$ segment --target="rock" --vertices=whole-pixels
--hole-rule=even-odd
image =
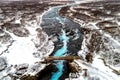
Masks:
[[[1,8],[0,11],[1,14],[3,12]]]
[[[16,73],[17,75],[21,75],[25,73],[26,72],[29,65],[30,64],[19,64],[21,65],[17,65],[16,69]]]
[[[69,62],[69,66],[71,70],[71,73],[75,73],[80,72],[82,71],[82,67],[81,66],[80,67],[78,63],[74,62],[70,63]]]
[[[8,22],[4,23],[1,27],[1,28],[6,30],[10,32],[13,32],[14,29],[19,28],[22,26],[20,24],[16,24]]]
[[[0,30],[0,42],[3,44],[9,43],[12,39],[12,37],[7,33],[2,30]]]
[[[4,70],[7,66],[6,60],[4,58],[0,57],[0,71]]]
[[[4,32],[1,28],[0,31],[0,36],[4,35]]]
[[[24,76],[19,80],[36,80],[37,77],[36,76],[26,75]]]
[[[28,37],[29,35],[29,31],[25,28],[17,28],[19,29],[14,29],[13,32],[16,36],[23,37]]]

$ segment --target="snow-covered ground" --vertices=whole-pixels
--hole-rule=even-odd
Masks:
[[[14,24],[19,24],[20,26],[20,28],[12,28],[6,27],[3,29],[2,30],[0,26],[0,80],[12,80],[13,77],[20,77],[25,74],[29,74],[33,75],[40,71],[40,70],[44,68],[45,64],[38,63],[43,59],[43,57],[47,56],[52,53],[53,49],[54,49],[54,45],[52,41],[48,39],[48,38],[47,34],[43,31],[42,30],[40,26],[42,16],[47,12],[44,12],[40,17],[40,14],[34,15],[36,16],[34,20],[25,19],[25,20],[16,15],[15,19],[6,17],[5,23],[10,21],[12,20],[10,19],[15,20],[11,22],[12,26]],[[94,54],[93,61],[92,63],[87,63],[86,60],[80,60],[77,61],[75,60],[76,63],[83,68],[82,72],[78,74],[81,75],[77,78],[71,79],[72,80],[118,80],[120,79],[120,75],[117,75],[114,71],[113,69],[120,71],[120,64],[116,65],[113,64],[115,61],[113,57],[111,57],[111,55],[116,57],[117,54],[117,58],[115,59],[119,60],[120,51],[120,46],[119,33],[117,38],[113,38],[117,36],[112,35],[106,31],[102,30],[98,30],[101,28],[95,25],[101,21],[99,20],[95,20],[95,22],[88,21],[84,21],[84,18],[82,18],[83,20],[78,19],[78,18],[80,15],[78,17],[73,19],[75,21],[82,25],[81,27],[88,29],[92,30],[91,31],[84,35],[84,39],[82,43],[82,48],[78,53],[78,55],[83,57],[83,59],[85,59],[85,56],[88,51],[89,53],[88,45],[93,44],[89,41],[92,40],[94,40],[90,37],[96,33],[98,33],[101,35],[102,41],[108,40],[101,45],[103,45],[99,52],[98,52],[95,50],[92,53]],[[100,14],[100,18],[103,22],[103,20],[115,20],[112,18],[103,18]],[[86,19],[85,17],[85,20],[88,20],[95,17],[94,15],[90,15],[90,14],[86,16],[93,16]],[[88,75],[84,77],[85,71],[86,68],[87,70]],[[118,27],[120,26],[120,24],[119,20],[116,20]],[[73,9],[75,8],[69,8],[73,11],[78,11]],[[78,1],[77,4],[80,3],[82,3],[82,1]],[[72,13],[70,10],[69,11],[71,14],[69,17],[72,16]],[[118,28],[117,27],[116,33],[119,30],[120,28]],[[104,60],[105,60],[108,66],[105,65]],[[92,11],[97,10],[95,9],[91,9]],[[91,48],[96,49],[96,47],[92,47]],[[113,14],[116,14],[118,16],[120,15],[115,13]],[[3,25],[3,23],[0,23],[0,25]],[[90,1],[91,3],[91,0],[87,0]],[[48,11],[51,10],[50,8]],[[96,43],[99,45],[101,44]],[[82,11],[83,13],[85,12],[83,11]],[[97,18],[99,18],[98,15]],[[97,36],[96,36],[97,38],[99,37]],[[105,48],[103,47],[104,45],[105,47]],[[107,48],[106,49],[106,50],[103,49]],[[109,11],[108,14],[110,13]],[[70,79],[65,79],[68,80]],[[94,31],[95,29],[95,33]]]
[[[65,80],[119,80],[120,79],[120,75],[118,75],[113,71],[110,67],[119,71],[120,69],[120,67],[119,66],[115,67],[112,66],[108,67],[110,66],[106,66],[103,60],[102,61],[102,57],[98,54],[94,53],[95,54],[97,55],[94,55],[93,62],[91,63],[87,63],[86,60],[82,61],[84,60],[74,60],[74,62],[76,62],[81,68],[82,66],[82,72],[76,73],[78,74],[75,74],[79,76],[74,78],[71,77],[68,79]],[[87,45],[85,41],[86,41],[84,38],[82,45],[82,51],[81,49],[78,53],[78,55],[83,57],[85,60],[85,57],[86,53],[88,50],[86,45]],[[83,69],[87,69],[87,76],[85,76],[85,70]]]
[[[76,62],[83,68],[87,69],[88,71],[88,77],[84,77],[84,70],[83,73],[79,74],[82,75],[78,78],[74,79],[71,80],[79,80],[77,79],[84,80],[118,80],[120,79],[120,75],[116,74],[113,69],[117,70],[118,71],[120,70],[120,66],[119,65],[115,67],[115,65],[110,65],[107,63],[105,63],[109,66],[106,66],[103,60],[102,59],[103,57],[100,57],[102,56],[100,55],[105,53],[105,51],[101,51],[103,50],[99,51],[99,53],[95,53],[97,52],[95,50],[94,55],[93,61],[92,63],[88,63],[83,61],[74,61]],[[114,55],[112,56],[116,55],[115,53],[117,52],[119,55],[120,44],[119,46],[120,42],[112,37],[110,36],[112,35],[108,34],[105,32],[101,30],[100,31],[99,33],[104,34],[102,35],[105,39],[106,38],[111,42],[105,43],[108,44],[110,46],[114,46],[113,52],[114,51],[116,51],[112,53]],[[88,53],[89,51],[89,50],[86,45],[90,44],[90,42],[89,42],[91,38],[92,34],[89,34],[85,35],[90,37],[85,39],[85,37],[82,44],[82,51],[81,49],[78,53],[78,55],[83,57],[84,59],[87,51]],[[91,30],[95,29],[99,29],[97,26],[93,25],[91,26],[93,27],[85,27],[89,29],[91,28]],[[111,53],[110,51],[112,50],[108,50],[108,54],[109,54]],[[107,60],[107,57],[104,57],[104,59]],[[114,62],[114,57],[113,59]]]
[[[97,56],[94,58],[94,60],[92,64],[91,63],[87,63],[79,60],[80,61],[74,61],[77,63],[84,69],[87,69],[88,76],[86,77],[85,78],[84,74],[85,71],[83,70],[80,74],[79,72],[80,76],[77,78],[71,78],[71,80],[119,80],[120,78],[120,76],[116,75],[118,74],[113,73],[113,71],[108,67],[106,67],[101,59],[98,59],[101,57]]]
[[[64,14],[62,14],[62,10],[60,14],[66,17],[68,17],[78,23],[85,29],[84,34],[84,40],[83,40],[81,49],[78,53],[79,56],[83,57],[84,60],[74,61],[78,63],[83,69],[84,70],[80,73],[77,73],[81,75],[77,78],[72,79],[65,79],[68,80],[119,80],[120,78],[120,50],[120,33],[119,14],[120,10],[116,9],[116,7],[119,7],[119,0],[116,5],[114,1],[114,5],[108,1],[108,3],[103,1],[104,2],[98,3],[93,3],[95,2],[89,4],[79,1],[77,2],[81,3],[85,3],[84,4],[68,8],[69,10],[63,11]],[[93,62],[91,63],[87,63],[85,59],[86,54],[90,52],[93,56]],[[85,72],[84,68],[85,69],[87,69],[88,75],[87,77],[84,76]],[[111,7],[114,8],[114,9],[111,9]],[[115,11],[115,13],[112,11],[113,10]],[[64,8],[62,9],[64,10]],[[115,17],[116,16],[118,17]]]
[[[18,19],[17,19],[11,23],[18,24],[22,25],[21,26],[21,28],[15,28],[15,30],[18,30],[24,27],[28,32],[27,36],[24,35],[22,36],[18,34],[24,33],[25,33],[23,29],[21,32],[22,33],[15,33],[14,31],[14,27],[11,31],[8,29],[4,28],[2,33],[0,33],[0,36],[5,37],[6,34],[10,35],[7,38],[9,37],[11,39],[8,39],[5,43],[5,40],[0,40],[0,73],[0,80],[14,80],[11,78],[16,77],[18,77],[19,78],[24,75],[27,74],[27,75],[29,74],[34,75],[39,72],[39,71],[45,67],[45,64],[38,63],[43,60],[43,57],[48,56],[51,54],[54,48],[54,45],[52,41],[50,40],[48,40],[48,35],[43,31],[42,30],[40,26],[41,19],[42,15],[38,14],[36,14],[36,19],[28,21],[26,20],[23,25],[23,23],[21,23],[22,18],[20,18],[16,16]],[[2,39],[4,39],[3,37]]]

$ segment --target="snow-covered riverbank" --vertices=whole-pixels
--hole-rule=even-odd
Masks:
[[[38,9],[38,11],[41,6],[43,10],[40,11],[43,11],[44,13],[44,8],[47,8],[51,6],[49,6],[43,7],[46,5],[36,4],[32,3],[33,6],[34,4],[34,7],[30,6],[26,6],[30,4],[29,3],[23,4],[20,6],[16,4],[17,6],[13,8],[14,4],[13,2],[13,6],[11,2],[11,5],[10,3],[8,8],[6,4],[6,6],[2,6],[1,9],[2,11],[0,15],[2,14],[5,18],[1,21],[0,22],[0,61],[0,80],[8,80],[19,79],[24,75],[35,75],[42,69],[47,65],[45,64],[41,64],[40,61],[46,56],[48,56],[53,52],[54,48],[54,43],[50,40],[49,39],[48,35],[44,32],[40,26],[42,14],[41,13],[43,12],[35,12],[36,9]],[[19,11],[18,7],[22,10]],[[22,8],[22,6],[25,6],[25,8]],[[4,12],[4,9],[8,9],[6,10]],[[28,10],[31,9],[31,11]],[[35,6],[40,6],[38,7]],[[7,13],[6,15],[4,14]],[[14,11],[15,10],[17,11]],[[31,13],[32,12],[34,13]]]
[[[76,61],[83,69],[86,69],[87,69],[88,75],[85,79],[84,75],[84,70],[83,71],[82,73],[80,73],[81,76],[75,79],[70,79],[73,80],[79,80],[77,79],[86,80],[93,80],[91,79],[98,80],[119,80],[120,78],[120,60],[119,62],[120,57],[120,53],[119,48],[120,50],[120,45],[119,39],[120,41],[119,17],[118,13],[120,12],[116,7],[119,7],[120,5],[119,4],[120,2],[118,1],[117,0],[117,4],[114,0],[112,5],[112,3],[108,1],[104,2],[100,1],[102,2],[96,2],[79,4],[79,5],[71,7],[65,7],[61,9],[59,13],[60,15],[71,19],[80,24],[84,31],[84,39],[82,43],[82,51],[81,49],[78,53],[78,55],[83,57],[84,61]],[[93,62],[91,63],[87,63],[85,58],[87,54],[87,53],[91,53],[93,56]],[[114,7],[114,9],[111,9],[111,7]]]

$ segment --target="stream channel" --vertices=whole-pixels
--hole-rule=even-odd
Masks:
[[[59,6],[51,8],[49,10],[44,13],[42,17],[42,21],[41,26],[43,30],[47,33],[50,38],[54,42],[55,48],[53,52],[50,56],[60,56],[73,55],[77,55],[77,53],[81,48],[81,44],[83,39],[82,34],[83,34],[79,24],[74,22],[73,21],[66,18],[62,17],[58,14],[57,14],[59,10],[62,7],[57,7]],[[39,74],[38,80],[64,80],[69,76],[70,70],[68,66],[68,62],[66,61],[61,61],[63,60],[59,61],[56,60],[52,62],[53,63],[45,67],[46,68],[42,70]]]

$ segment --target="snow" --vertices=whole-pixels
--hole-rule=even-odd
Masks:
[[[49,56],[53,51],[54,49],[54,45],[52,41],[50,40],[48,40],[48,36],[43,30],[41,33],[42,37],[45,37],[45,40],[41,40],[40,35],[38,38],[39,32],[35,30],[38,29],[38,28],[42,30],[42,28],[40,26],[41,21],[42,23],[41,19],[43,15],[37,14],[36,17],[38,19],[29,21],[26,20],[24,24],[20,26],[25,28],[29,31],[29,35],[26,37],[21,37],[14,35],[15,34],[10,32],[6,30],[3,30],[10,35],[12,40],[13,40],[13,43],[9,42],[5,44],[1,44],[0,47],[0,53],[3,53],[0,56],[0,57],[5,58],[7,65],[7,66],[4,70],[0,71],[0,80],[2,79],[3,80],[9,80],[7,79],[11,80],[9,76],[9,74],[14,75],[18,77],[16,74],[18,72],[22,73],[22,75],[23,75],[27,74],[25,75],[31,74],[29,75],[34,75],[39,72],[39,71],[45,67],[45,64],[41,64],[40,61],[42,61],[43,57]],[[23,65],[24,64],[28,65],[27,71],[23,72],[16,69]],[[13,21],[17,24],[21,24],[20,18]],[[33,54],[36,53],[37,51],[40,56],[37,57]],[[40,46],[36,47],[36,44]],[[7,50],[7,51],[4,50],[8,49]]]
[[[103,35],[107,37],[111,40],[113,41],[111,42],[115,42],[113,43],[118,45],[115,45],[115,46],[119,45],[117,46],[120,46],[120,42],[119,42],[113,38],[108,34],[105,34]]]
[[[120,78],[120,76],[112,72],[112,70],[108,67],[106,67],[101,59],[98,59],[101,57],[97,55],[94,59],[93,63],[91,64],[92,63],[87,63],[83,61],[79,60],[75,60],[75,62],[79,64],[83,69],[87,69],[88,71],[88,77],[85,77],[83,76],[84,72],[83,70],[82,73],[78,73],[81,75],[83,75],[77,78],[71,80],[79,80],[77,79],[84,80],[94,80],[90,78],[99,78],[101,80],[119,80]]]
[[[21,19],[18,19],[14,21],[16,22],[14,23],[21,24],[21,20],[20,22]]]
[[[94,77],[98,76],[100,80],[119,80],[120,78],[120,76],[114,73],[113,72],[109,67],[105,66],[103,62],[100,58],[102,58],[98,55],[95,55],[94,59],[92,60],[94,60],[92,64],[91,63],[87,63],[84,61],[75,61],[83,68],[88,69],[89,74],[90,76],[88,77]],[[85,52],[87,52],[87,46],[86,48],[87,43],[84,41],[86,41],[85,37],[82,43],[82,51],[81,49],[78,53],[78,55],[83,57],[84,59],[85,55]],[[111,41],[112,39],[113,44],[117,46],[120,46],[118,41],[114,39],[108,34],[104,33],[103,36],[106,37],[108,37]],[[82,76],[81,78],[80,76],[79,79],[84,80],[92,80],[89,78],[85,78]],[[119,68],[120,67],[116,68],[118,67],[112,67],[118,70]],[[93,27],[97,29],[99,27]],[[77,80],[78,78],[76,79],[71,79],[73,80]],[[102,30],[101,33],[103,33]],[[81,74],[83,74],[82,72]]]
[[[98,76],[100,79],[101,80],[119,80],[120,78],[120,76],[114,73],[113,72],[109,67],[105,66],[103,62],[100,58],[101,58],[99,55],[95,55],[94,59],[92,60],[94,60],[92,64],[91,63],[87,63],[83,61],[79,61],[81,62],[77,61],[77,62],[81,67],[86,68],[90,71],[87,71],[90,73],[88,74],[92,76],[89,77],[94,77]],[[82,43],[82,50],[78,52],[78,55],[82,56],[84,59],[85,55],[86,50],[87,52],[87,46],[86,48],[87,43],[84,41],[86,41],[85,37]],[[107,37],[113,42],[110,44],[114,45],[115,48],[116,48],[120,47],[120,45],[118,44],[120,44],[117,40],[113,39],[110,35],[104,32],[103,36],[106,37]],[[91,80],[89,78],[85,79],[83,78],[85,77],[79,77],[79,79],[84,80]],[[120,67],[116,67],[110,66],[113,67],[115,69],[119,70],[120,68]],[[119,49],[115,49],[118,53],[119,51]],[[78,79],[74,79],[72,80],[76,80]],[[100,32],[103,33],[103,31]],[[99,27],[94,27],[97,28]],[[84,63],[86,64],[83,64]]]
[[[2,53],[5,49],[6,51],[6,46],[8,45],[0,45],[0,53]],[[1,44],[1,43],[0,42],[0,44]]]
[[[102,1],[100,0],[76,0],[75,2],[76,4],[85,3],[98,1]]]
[[[83,75],[84,73],[84,71],[81,71],[83,72],[78,74],[82,75],[77,78],[72,78],[68,80],[119,80],[120,80],[120,75],[117,75],[117,74],[113,72],[113,70],[106,66],[105,65],[102,59],[99,58],[101,58],[98,54],[97,56],[95,52],[94,55],[95,53],[94,57],[93,61],[94,60],[92,63],[88,63],[84,60],[85,61],[79,60],[75,60],[75,62],[76,62],[84,69],[88,69],[88,73],[89,73],[88,77],[85,78]],[[101,30],[98,30],[101,35],[102,33],[102,37],[106,38],[111,42],[107,43],[112,46],[114,46],[115,50],[114,48],[114,51],[119,53],[120,46],[120,42],[116,39],[115,39],[109,34]],[[86,52],[88,51],[87,46],[85,45],[89,44],[89,42],[91,34],[87,35],[89,34],[84,35],[89,37],[88,38],[87,40],[84,36],[84,38],[82,44],[81,49],[78,53],[78,55],[83,57],[85,59]],[[96,29],[96,30],[100,28],[95,25],[99,22],[90,22],[88,23],[87,24],[86,28],[88,28],[92,30]],[[120,70],[120,66],[114,67],[116,66],[109,66],[113,68],[113,69]],[[81,23],[81,20],[79,20],[75,18],[74,20],[79,23]],[[69,79],[65,79],[67,80]],[[97,79],[98,78],[100,79]]]
[[[34,58],[32,53],[35,51],[36,51],[35,45],[29,40],[25,39],[20,39],[22,40],[15,41],[13,45],[9,48],[9,53],[7,54],[7,53],[3,55],[6,55],[6,56],[8,63],[13,65],[25,63],[31,64],[35,64],[33,63],[40,60],[38,59],[36,59]]]
[[[92,62],[92,66],[97,68],[98,70],[98,74],[99,72],[103,73],[99,75],[103,75],[106,79],[107,77],[107,80],[120,80],[117,78],[120,78],[120,76],[116,75],[118,74],[113,73],[111,69],[108,67],[106,67],[101,59],[99,59],[99,56],[96,56],[94,59],[93,64]],[[109,73],[109,74],[108,75],[108,73]]]
[[[40,59],[35,59],[33,56],[33,52],[37,51],[36,50],[36,48],[34,44],[31,40],[34,38],[35,38],[36,34],[37,34],[35,30],[37,28],[32,29],[34,28],[30,29],[30,26],[29,29],[31,35],[28,37],[19,37],[14,35],[14,34],[7,31],[6,32],[10,34],[14,41],[12,45],[9,49],[9,52],[8,53],[4,53],[2,56],[6,57],[9,64],[13,65],[25,63],[31,64],[35,64],[33,63],[37,61]]]

